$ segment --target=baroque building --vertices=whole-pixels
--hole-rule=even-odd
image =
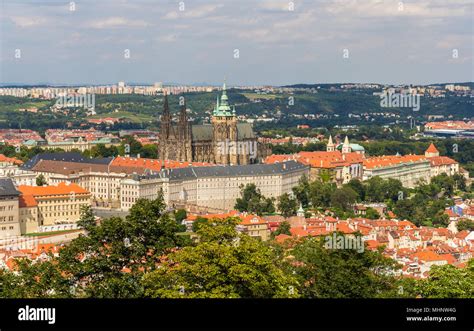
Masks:
[[[191,125],[187,116],[185,102],[181,107],[177,123],[173,125],[167,98],[165,94],[164,107],[161,119],[158,154],[160,160],[175,160],[183,162],[205,162],[229,165],[249,164],[257,162],[268,154],[268,149],[258,142],[251,124],[247,123],[238,123],[235,108],[230,106],[224,82],[221,96],[217,100],[211,118],[211,124]]]

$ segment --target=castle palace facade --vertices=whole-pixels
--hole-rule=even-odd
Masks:
[[[269,154],[269,149],[258,142],[257,138],[250,123],[238,123],[235,107],[230,107],[224,83],[221,97],[217,99],[211,118],[211,124],[191,125],[187,116],[185,102],[181,107],[177,123],[173,123],[169,109],[167,96],[165,95],[163,112],[161,118],[158,153],[159,160],[174,160],[186,162],[203,162],[230,165],[235,165],[257,163]]]

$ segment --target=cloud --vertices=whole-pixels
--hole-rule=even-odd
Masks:
[[[150,25],[150,24],[143,20],[135,20],[127,19],[123,17],[109,17],[109,18],[98,20],[88,22],[85,26],[90,28],[101,29],[111,28],[130,27],[130,28],[137,27],[146,27]]]
[[[68,1],[61,3],[49,0],[35,1],[3,1],[0,22],[3,38],[0,59],[10,58],[13,49],[20,47],[35,55],[36,62],[29,67],[24,61],[21,66],[7,66],[1,59],[2,79],[9,81],[28,79],[35,81],[47,81],[58,72],[60,81],[64,77],[79,81],[109,81],[118,71],[138,81],[156,80],[213,81],[220,78],[224,72],[243,82],[287,83],[313,81],[316,73],[319,81],[331,81],[357,78],[361,81],[372,81],[381,77],[388,81],[393,77],[400,77],[414,83],[419,80],[448,81],[457,74],[460,80],[471,79],[469,61],[472,57],[472,0],[403,0],[403,10],[398,10],[399,0],[260,0],[226,1],[219,0],[185,1],[185,10],[179,11],[179,1],[171,0],[157,2],[146,0],[104,0],[93,3],[89,0],[78,0],[75,13],[68,10]],[[71,76],[61,72],[62,68],[68,68],[67,54],[83,69]],[[458,71],[454,71],[446,59],[453,48],[459,49]],[[350,49],[351,59],[341,67],[341,51],[344,47]],[[122,61],[121,51],[125,48],[131,48],[134,61]],[[280,68],[283,63],[293,63],[291,72],[272,71],[267,68]],[[242,57],[234,62],[232,50],[239,47]],[[157,56],[168,65],[159,69],[155,65]],[[295,3],[294,11],[289,10],[289,2]],[[98,70],[106,62],[107,71]],[[411,66],[409,72],[406,68],[408,59]]]
[[[34,27],[45,25],[48,21],[45,17],[31,16],[12,16],[11,19],[15,25],[21,28],[25,28]]]
[[[213,13],[219,8],[223,7],[223,4],[215,4],[203,5],[198,7],[194,7],[185,4],[185,5],[182,11],[181,10],[168,12],[163,18],[166,19],[173,20],[181,18],[202,18],[208,16]]]

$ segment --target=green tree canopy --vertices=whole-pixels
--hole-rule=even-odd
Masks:
[[[432,266],[430,270],[430,274],[428,278],[419,281],[416,288],[417,292],[424,298],[474,298],[474,259],[471,259],[465,268],[458,268],[452,265]]]
[[[256,185],[252,183],[253,184],[248,184],[244,187],[241,187],[241,197],[236,199],[236,203],[234,208],[238,210],[256,214],[260,216],[266,213],[275,213],[275,208],[273,199],[264,197],[261,193],[259,189],[257,189]]]
[[[329,249],[325,247],[325,238],[310,238],[303,239],[293,250],[294,259],[293,268],[299,277],[300,291],[304,297],[315,298],[371,298],[380,296],[387,291],[393,290],[394,282],[390,272],[397,269],[396,261],[385,257],[378,251],[365,250],[361,253],[353,249]]]
[[[298,297],[296,278],[285,273],[279,266],[274,252],[264,243],[245,234],[239,234],[235,228],[238,220],[230,218],[222,220],[212,220],[212,222],[202,224],[198,231],[200,239],[196,246],[186,247],[170,254],[160,268],[144,276],[143,281],[146,296],[157,298],[265,298]]]
[[[295,215],[297,211],[298,207],[297,200],[293,198],[292,199],[288,193],[285,193],[279,197],[278,200],[278,209],[283,216],[285,217],[289,217]]]

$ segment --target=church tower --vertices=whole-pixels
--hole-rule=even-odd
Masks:
[[[185,99],[180,111],[178,122],[178,140],[179,144],[178,149],[178,160],[185,162],[192,162],[192,133],[190,123],[189,123],[186,111],[186,104]]]
[[[237,117],[235,111],[235,107],[231,110],[226,92],[226,85],[224,82],[221,97],[217,99],[216,107],[214,108],[211,121],[213,126],[213,143],[215,163],[224,164],[232,164],[234,165],[244,163],[239,161],[239,155],[240,153],[238,144]]]
[[[163,161],[172,159],[172,160],[176,159],[176,150],[174,145],[173,147],[173,141],[175,140],[175,136],[173,128],[172,123],[171,115],[169,109],[168,98],[165,93],[164,100],[164,105],[163,112],[160,119],[160,131],[159,136],[158,157]]]
[[[433,143],[431,143],[427,150],[425,152],[425,157],[429,158],[433,157],[437,157],[439,156],[439,152]]]
[[[327,152],[334,152],[336,147],[334,143],[333,142],[332,135],[330,135],[329,138],[327,146]]]
[[[351,151],[351,149],[348,137],[346,135],[342,148],[342,152],[343,154],[350,153]]]

